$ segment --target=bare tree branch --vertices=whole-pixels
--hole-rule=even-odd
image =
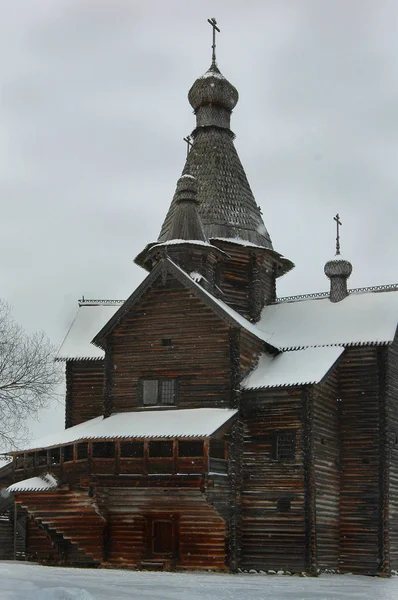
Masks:
[[[48,406],[49,402],[57,396],[57,387],[62,380],[62,372],[60,366],[54,362],[54,355],[55,349],[43,332],[36,333],[29,335],[13,319],[9,305],[0,299],[0,446],[9,447],[17,447],[26,437],[28,431],[26,425],[27,418],[36,416],[39,409]]]

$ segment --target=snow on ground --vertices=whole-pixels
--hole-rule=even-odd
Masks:
[[[294,600],[398,600],[398,577],[386,579],[346,575],[323,575],[318,578],[305,578],[286,576],[247,574],[232,575],[209,573],[178,573],[140,572],[117,570],[78,569],[40,566],[35,564],[9,561],[0,561],[0,600],[7,600],[123,600]]]

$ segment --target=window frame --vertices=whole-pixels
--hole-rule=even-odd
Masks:
[[[178,405],[179,383],[178,378],[166,377],[142,377],[139,382],[140,388],[140,402],[143,407],[173,407]],[[156,382],[157,384],[156,402],[154,403],[144,402],[144,388],[145,382]],[[168,383],[173,381],[173,402],[163,402],[162,399],[163,395],[162,390],[163,383]]]
[[[297,434],[296,429],[283,429],[283,430],[274,431],[272,439],[272,456],[273,460],[280,462],[291,461],[296,459],[297,443]],[[281,438],[288,435],[292,437],[290,443],[292,447],[291,451],[288,456],[282,452],[281,456],[279,445],[280,439]]]

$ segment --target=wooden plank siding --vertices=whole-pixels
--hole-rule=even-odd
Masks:
[[[339,417],[340,407],[337,369],[334,369],[322,383],[314,387],[313,396],[313,416],[312,439],[314,459],[315,501],[316,524],[315,528],[316,542],[316,568],[322,570],[339,568],[339,530],[340,516],[339,511],[340,489],[340,421]]]
[[[382,569],[382,531],[383,492],[381,472],[381,461],[382,439],[380,432],[381,413],[384,409],[384,395],[381,386],[381,380],[379,356],[383,348],[366,346],[347,348],[340,362],[341,428],[340,555],[340,571],[347,572],[376,574]]]
[[[98,504],[106,506],[108,517],[108,534],[107,561],[108,565],[136,568],[145,567],[145,561],[161,563],[166,559],[149,556],[147,542],[147,523],[149,517],[168,518],[176,519],[178,532],[178,546],[175,556],[171,559],[172,565],[165,565],[179,570],[200,569],[226,570],[226,523],[217,511],[208,503],[204,494],[198,489],[182,488],[176,487],[172,488],[159,486],[154,488],[118,487],[103,487],[97,490]]]
[[[398,571],[398,333],[397,331],[394,341],[389,348],[387,358],[386,389],[387,421],[386,452],[386,457],[388,473],[388,493],[387,497],[388,511],[388,522],[386,525],[389,535],[390,567],[393,571]]]
[[[113,359],[112,384],[110,392],[112,412],[130,411],[140,406],[139,383],[141,377],[174,378],[178,380],[178,408],[219,407],[228,407],[230,403],[230,390],[229,327],[217,315],[192,293],[169,275],[164,286],[161,280],[157,280],[140,301],[123,319],[110,336]],[[162,345],[162,339],[171,339],[171,345]]]
[[[242,397],[242,411],[244,423],[244,439],[242,461],[241,518],[241,553],[240,568],[270,570],[304,571],[307,566],[306,511],[305,500],[304,439],[303,420],[305,397],[302,389],[298,388],[244,391]],[[273,459],[273,432],[282,429],[293,429],[296,433],[296,451],[294,459],[282,462]],[[277,501],[281,499],[291,500],[291,509],[287,512],[279,512]]]
[[[16,492],[15,501],[26,510],[29,516],[47,533],[47,537],[37,534],[34,538],[34,545],[41,548],[44,553],[50,549],[46,541],[48,536],[66,561],[84,563],[82,564],[101,563],[103,554],[103,535],[105,520],[99,512],[95,501],[82,491],[69,491],[65,489],[45,492]],[[32,540],[28,545],[28,554],[31,550]]]
[[[222,299],[230,306],[247,318],[255,321],[259,319],[261,310],[265,303],[273,302],[276,296],[275,273],[275,260],[264,250],[245,247],[241,245],[228,243],[221,240],[213,240],[213,244],[225,252],[229,257],[220,264],[220,277],[219,286],[223,293]]]
[[[103,414],[104,384],[104,360],[82,360],[70,361],[66,361],[66,391],[65,424],[66,428],[76,425]]]

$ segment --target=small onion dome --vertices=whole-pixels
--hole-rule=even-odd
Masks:
[[[330,292],[329,297],[331,302],[339,302],[348,296],[347,281],[352,272],[352,264],[348,261],[343,259],[340,255],[336,255],[334,259],[326,263],[324,269],[325,274],[330,280]]]
[[[209,104],[220,106],[232,111],[238,101],[239,95],[237,90],[221,73],[214,62],[206,73],[195,81],[188,94],[188,99],[195,112],[202,106]]]
[[[198,189],[198,183],[196,178],[190,174],[185,174],[180,177],[177,183],[175,195],[175,200],[178,204],[183,201],[192,201],[198,203],[197,193]]]
[[[340,255],[336,255],[336,257],[325,264],[324,271],[328,278],[336,277],[340,277],[348,279],[350,277],[353,268],[350,262],[340,257]]]

